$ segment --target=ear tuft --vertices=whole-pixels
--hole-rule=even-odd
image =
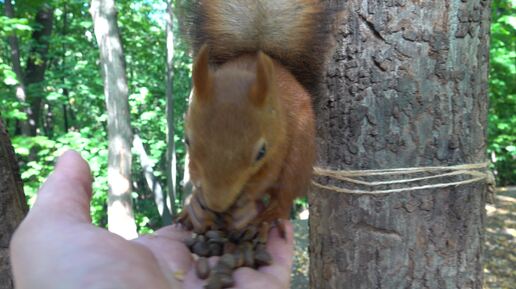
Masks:
[[[267,55],[260,51],[257,56],[256,71],[256,78],[255,83],[251,86],[250,96],[251,102],[257,106],[262,106],[273,88],[274,76],[274,68],[272,59]]]
[[[192,75],[194,90],[194,98],[206,100],[210,97],[213,81],[212,73],[209,66],[209,50],[207,45],[205,43],[199,51],[194,64]]]

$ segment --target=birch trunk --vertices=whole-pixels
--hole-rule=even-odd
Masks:
[[[131,193],[132,188],[131,171],[132,157],[131,153],[132,133],[130,123],[128,96],[128,88],[126,76],[124,56],[117,23],[117,14],[114,0],[92,0],[91,5],[91,12],[93,19],[95,33],[99,47],[101,69],[104,81],[104,91],[108,116],[108,136],[109,140],[108,165],[108,182],[109,186],[108,209],[108,226],[109,230],[127,239],[137,238],[136,226],[134,218]]]
[[[167,1],[166,20],[166,48],[167,52],[166,67],[166,98],[167,130],[167,150],[166,154],[167,166],[167,181],[168,201],[167,203],[172,215],[172,218],[168,218],[165,214],[162,219],[164,225],[171,223],[171,219],[175,216],[176,210],[175,206],[176,194],[177,165],[174,136],[175,135],[174,118],[174,104],[173,85],[174,69],[173,65],[174,49],[173,20],[172,0]],[[165,195],[165,199],[167,199],[167,195]]]

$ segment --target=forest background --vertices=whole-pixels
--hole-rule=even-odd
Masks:
[[[107,202],[108,188],[107,175],[108,151],[107,122],[108,118],[100,69],[99,50],[95,36],[88,2],[79,0],[30,0],[13,2],[0,0],[0,10],[6,12],[0,20],[0,114],[10,135],[18,158],[26,196],[31,206],[38,188],[52,170],[55,158],[68,148],[77,149],[89,163],[94,177],[92,212],[93,222],[100,226],[107,226]],[[158,208],[163,199],[159,192],[166,194],[171,190],[167,185],[167,178],[173,178],[174,196],[171,203],[172,211],[180,211],[184,198],[185,147],[183,141],[183,116],[186,110],[191,86],[191,56],[188,45],[181,37],[179,17],[172,18],[173,46],[167,48],[166,15],[178,15],[179,1],[133,0],[117,2],[117,19],[124,50],[129,93],[130,124],[135,140],[141,140],[144,146],[133,146],[132,179],[133,187],[132,196],[136,225],[139,233],[148,233],[168,222]],[[516,185],[516,0],[493,0],[492,11],[490,70],[490,108],[489,112],[488,151],[496,177],[498,186]],[[173,56],[173,76],[170,80],[173,94],[173,122],[167,122],[167,53]],[[173,127],[175,161],[172,174],[167,170],[167,127]],[[305,199],[296,202],[297,213],[307,206]],[[21,84],[27,93],[23,99],[19,93]],[[13,38],[20,52],[13,54]],[[16,56],[21,64],[16,74]],[[10,12],[7,2],[14,5]],[[167,4],[171,8],[167,14]]]

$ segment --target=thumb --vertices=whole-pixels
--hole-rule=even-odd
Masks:
[[[29,215],[40,215],[49,218],[55,217],[59,220],[70,220],[78,222],[91,222],[90,212],[91,188],[92,179],[89,167],[86,161],[77,152],[69,150],[62,154],[58,160],[53,173],[47,179],[38,192],[37,199]]]
[[[273,260],[272,265],[260,268],[259,271],[273,275],[284,284],[289,284],[290,278],[290,273],[293,261],[294,249],[294,236],[292,223],[287,220],[280,220],[281,223],[285,232],[285,238],[282,237],[278,228],[274,228],[270,233],[268,242],[267,243],[267,249],[271,255]]]

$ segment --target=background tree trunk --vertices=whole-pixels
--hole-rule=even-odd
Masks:
[[[63,95],[67,102],[62,104],[63,122],[63,128],[65,132],[75,128],[75,119],[74,114],[73,107],[70,106],[70,93],[67,85],[67,81],[66,72],[69,67],[67,67],[67,48],[66,43],[67,42],[63,41],[62,46],[62,65],[62,76],[61,80],[63,85]],[[64,1],[63,4],[62,28],[61,33],[63,37],[68,37],[68,5],[67,1]]]
[[[0,120],[0,221],[0,289],[10,289],[14,288],[11,272],[9,258],[9,243],[12,235],[17,227],[24,217],[28,210],[18,166],[10,140],[1,119]]]
[[[135,238],[137,235],[133,212],[131,192],[131,167],[132,157],[131,153],[132,133],[130,123],[128,96],[128,88],[125,70],[124,56],[117,23],[116,10],[114,0],[93,0],[91,6],[91,13],[93,17],[94,29],[100,52],[100,61],[102,73],[104,80],[104,92],[106,99],[106,105],[108,113],[108,136],[109,140],[108,165],[108,182],[109,186],[108,209],[108,226],[109,230],[122,236],[127,239]]]
[[[168,202],[165,202],[170,209],[172,217],[174,217],[176,212],[175,208],[176,192],[177,165],[176,156],[174,134],[175,136],[174,119],[174,106],[173,83],[174,68],[173,64],[174,50],[173,20],[172,1],[167,1],[166,20],[166,47],[167,51],[166,68],[166,98],[167,102],[166,106],[167,120],[167,150],[166,154],[167,168],[167,180]],[[162,217],[163,225],[170,224],[172,219],[169,213],[168,217],[165,213]],[[165,195],[165,200],[167,200],[167,195]]]
[[[146,182],[149,190],[152,194],[158,211],[162,219],[163,225],[171,224],[171,217],[165,198],[166,195],[163,190],[159,182],[154,173],[153,164],[148,155],[146,151],[143,143],[141,138],[136,133],[133,138],[133,147],[140,160],[140,164],[142,168],[142,172]],[[166,222],[168,219],[168,223]]]
[[[40,117],[42,95],[42,91],[41,87],[32,87],[30,94],[26,89],[31,85],[36,84],[44,80],[49,44],[49,38],[52,32],[53,14],[53,9],[44,3],[37,13],[35,21],[38,25],[32,34],[33,43],[30,52],[25,73],[22,71],[19,42],[16,35],[10,35],[8,39],[11,55],[12,68],[16,75],[19,83],[16,88],[16,96],[19,101],[26,106],[25,111],[27,115],[27,120],[20,123],[21,133],[26,136],[36,136]],[[5,0],[5,15],[10,18],[15,18],[15,12],[11,0]]]
[[[442,1],[373,1],[351,0],[326,2],[345,7],[335,33],[337,47],[327,73],[326,96],[316,101],[318,125],[319,166],[334,169],[380,169],[477,163],[486,161],[486,132],[488,92],[487,82],[489,55],[490,1],[477,0],[469,1],[452,0]],[[482,288],[482,256],[486,184],[481,182],[457,187],[388,194],[383,196],[351,195],[316,189],[310,196],[310,236],[311,288],[379,289],[424,288],[433,289]],[[326,179],[318,178],[322,184],[334,184]]]
[[[191,181],[189,170],[189,155],[187,150],[184,159],[183,174],[183,178],[181,182],[182,190],[181,202],[181,206],[184,207],[185,202],[188,197],[192,194],[193,190],[193,185]],[[193,90],[190,90],[190,92],[188,100],[188,104],[189,106],[192,98]]]
[[[37,135],[38,129],[40,127],[43,96],[44,92],[43,90],[42,81],[44,80],[47,63],[49,47],[49,42],[52,31],[53,23],[53,8],[47,4],[42,4],[36,15],[35,21],[39,27],[34,30],[32,34],[32,39],[34,43],[31,48],[27,62],[24,79],[23,81],[27,89],[27,95],[30,106],[28,113],[28,119],[31,131],[31,136]]]
[[[27,98],[27,94],[24,82],[24,78],[21,66],[20,55],[20,50],[18,38],[14,33],[8,37],[8,41],[10,49],[12,70],[16,75],[18,82],[16,89],[16,97],[19,102],[26,105]],[[15,13],[13,5],[11,0],[6,0],[4,4],[5,15],[10,18],[15,18]],[[20,128],[22,135],[28,136],[32,133],[28,121],[20,121]],[[28,116],[29,112],[28,108],[24,110]]]

